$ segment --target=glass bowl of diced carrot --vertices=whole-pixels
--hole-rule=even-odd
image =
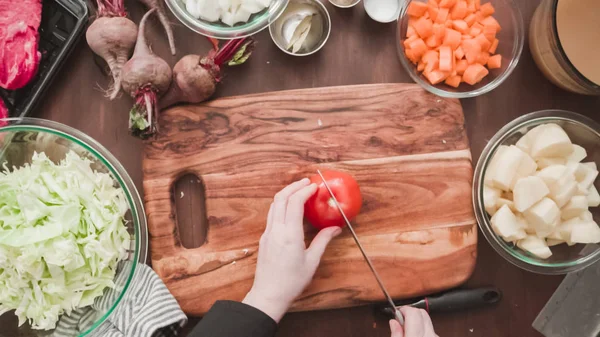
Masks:
[[[511,74],[518,62],[522,52],[524,41],[524,24],[520,10],[513,0],[409,0],[403,4],[398,18],[397,43],[399,57],[402,64],[412,78],[425,89],[439,96],[455,98],[465,98],[479,96],[496,88]]]

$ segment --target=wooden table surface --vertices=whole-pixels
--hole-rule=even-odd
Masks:
[[[280,51],[271,41],[268,30],[256,35],[259,44],[248,64],[227,70],[226,76],[217,93],[217,97],[299,88],[372,83],[412,82],[398,61],[394,42],[396,25],[375,23],[366,16],[362,5],[343,10],[327,4],[333,21],[331,38],[323,50],[313,56],[302,58],[291,57]],[[128,112],[132,103],[130,98],[124,97],[112,102],[104,98],[100,88],[106,88],[108,81],[96,64],[92,53],[83,39],[69,58],[60,75],[32,116],[54,120],[82,130],[100,142],[116,156],[129,172],[141,193],[142,174],[141,169],[142,143],[127,134]],[[492,285],[499,287],[504,292],[504,300],[495,307],[480,310],[447,314],[434,314],[432,318],[437,332],[441,336],[524,337],[541,335],[530,326],[563,277],[537,275],[523,271],[511,265],[493,251],[480,234],[478,266],[465,287]],[[537,110],[555,108],[575,111],[599,120],[600,99],[567,93],[548,82],[536,67],[526,44],[520,61],[514,73],[496,90],[479,98],[462,100],[475,164],[486,143],[500,127],[518,116]],[[357,337],[390,335],[386,320],[375,316],[369,306],[342,310],[288,314],[281,323],[278,336],[332,336]],[[177,57],[172,57],[168,52],[163,33],[155,21],[147,32],[155,52],[173,65],[181,56],[191,53],[205,54],[209,48],[207,41],[180,24],[174,25],[179,52]],[[527,26],[539,0],[517,0]],[[127,0],[127,5],[133,19],[138,22],[144,10],[136,1]],[[198,320],[192,318],[187,330]]]

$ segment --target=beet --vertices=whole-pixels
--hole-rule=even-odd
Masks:
[[[228,41],[219,51],[217,40],[211,39],[214,49],[210,51],[208,55],[202,58],[198,55],[187,55],[178,61],[173,70],[173,81],[168,91],[161,100],[160,108],[165,108],[181,102],[194,103],[198,103],[206,100],[212,96],[216,89],[216,85],[220,82],[222,74],[222,69],[224,65],[232,66],[242,64],[249,58],[254,48],[254,39],[247,37]]]
[[[132,57],[122,68],[121,76],[122,90],[134,98],[135,102],[133,107],[130,111],[130,116],[129,127],[132,134],[143,139],[153,136],[158,130],[157,116],[158,114],[158,98],[168,90],[171,83],[172,75],[171,69],[167,63],[159,57],[153,54],[147,44],[145,36],[145,28],[148,17],[157,10],[151,9],[145,14],[140,23],[136,46]]]

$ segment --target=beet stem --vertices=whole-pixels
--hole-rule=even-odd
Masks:
[[[222,49],[218,51],[214,58],[214,63],[218,66],[222,65],[233,57],[237,51],[238,48],[243,45],[247,38],[239,38],[241,39],[236,39],[228,41],[223,47]]]
[[[98,17],[126,17],[127,15],[124,4],[124,0],[97,0],[98,10]]]

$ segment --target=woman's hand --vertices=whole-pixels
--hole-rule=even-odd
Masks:
[[[317,191],[317,185],[311,184],[308,179],[303,179],[288,186],[276,194],[268,215],[266,229],[260,240],[256,272],[253,287],[242,302],[260,310],[279,322],[292,303],[310,283],[319,264],[322,256],[331,239],[340,234],[342,230],[338,227],[326,228],[319,232],[308,249],[305,247],[303,226],[304,204]]]
[[[405,324],[403,328],[396,320],[390,320],[391,337],[436,337],[431,319],[425,310],[408,307],[404,307],[399,310],[404,314]]]

